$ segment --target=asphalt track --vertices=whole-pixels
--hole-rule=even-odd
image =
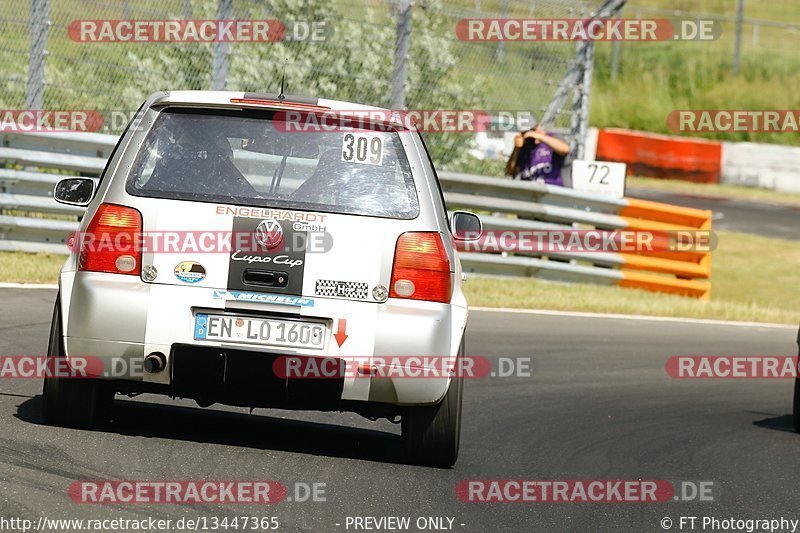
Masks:
[[[679,516],[755,519],[798,518],[800,436],[790,431],[791,381],[735,380],[691,381],[670,379],[663,370],[670,355],[794,355],[797,349],[794,329],[474,311],[469,326],[467,353],[476,355],[533,357],[533,376],[468,380],[465,389],[461,458],[454,469],[444,470],[403,465],[397,427],[389,423],[373,423],[353,415],[255,411],[218,408],[200,409],[192,403],[141,397],[116,400],[116,419],[101,430],[85,431],[44,426],[39,417],[41,383],[29,379],[0,381],[0,518],[170,518],[245,514],[279,517],[281,531],[344,531],[347,516],[453,516],[455,531],[662,531],[660,520],[670,516],[677,532]],[[288,485],[298,481],[326,483],[326,502],[286,502],[267,507],[175,505],[102,506],[73,503],[66,495],[68,485],[80,479],[274,479]],[[462,503],[453,490],[458,481],[471,478],[578,479],[650,479],[714,481],[715,502],[624,503]],[[54,294],[51,290],[1,289],[4,311],[0,317],[0,355],[44,354]]]
[[[709,209],[713,211],[713,229],[734,231],[787,239],[800,240],[800,231],[797,226],[800,219],[800,208],[795,206],[771,204],[746,200],[699,196],[646,189],[630,188],[626,191],[628,196],[699,209]]]

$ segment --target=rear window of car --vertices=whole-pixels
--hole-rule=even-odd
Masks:
[[[167,108],[160,112],[137,155],[126,186],[128,193],[136,196],[316,211],[404,219],[416,218],[420,210],[410,167],[397,132],[389,129],[338,129],[334,131],[295,131],[285,121],[285,113],[253,110],[203,110],[184,108]]]

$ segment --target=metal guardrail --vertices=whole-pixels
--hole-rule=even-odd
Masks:
[[[523,231],[589,229],[643,231],[644,232],[711,230],[711,211],[687,208],[632,198],[616,199],[550,185],[441,171],[439,177],[449,206],[491,213],[482,217],[485,229]],[[710,295],[710,253],[696,251],[676,252],[628,253],[594,252],[590,253],[566,252],[539,254],[503,253],[478,253],[466,251],[460,254],[464,270],[477,273],[535,277],[563,281],[584,281],[630,287],[708,299]]]
[[[116,142],[117,136],[75,132],[53,133],[27,133],[7,132],[0,135],[0,196],[0,250],[9,250],[66,254],[65,240],[69,234],[77,229],[79,218],[86,210],[57,203],[52,197],[52,191],[57,181],[69,175],[99,176]]]
[[[658,230],[711,230],[711,212],[630,198],[614,199],[556,186],[442,171],[439,176],[448,206],[481,211],[485,230],[526,231],[587,229],[653,231]],[[65,239],[76,228],[84,209],[58,204],[52,197],[53,186],[67,173],[98,177],[116,141],[115,136],[80,133],[10,134],[1,135],[0,160],[7,168],[0,168],[0,250],[39,251],[67,254]],[[465,271],[473,273],[534,277],[559,281],[580,281],[639,288],[707,299],[710,294],[710,254],[697,252],[666,253],[647,255],[605,252],[587,254],[574,252],[539,254],[506,254],[465,251],[459,254]]]

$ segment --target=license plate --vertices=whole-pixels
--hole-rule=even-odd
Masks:
[[[229,341],[233,342],[283,347],[295,347],[313,349],[322,349],[325,336],[325,325],[315,323],[223,315],[197,314],[195,320],[195,327],[194,336],[195,340]]]

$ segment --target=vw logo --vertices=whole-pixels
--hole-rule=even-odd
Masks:
[[[264,220],[259,223],[254,233],[255,240],[263,249],[272,250],[279,247],[283,242],[283,230],[279,222],[273,219],[267,219],[269,220]]]

